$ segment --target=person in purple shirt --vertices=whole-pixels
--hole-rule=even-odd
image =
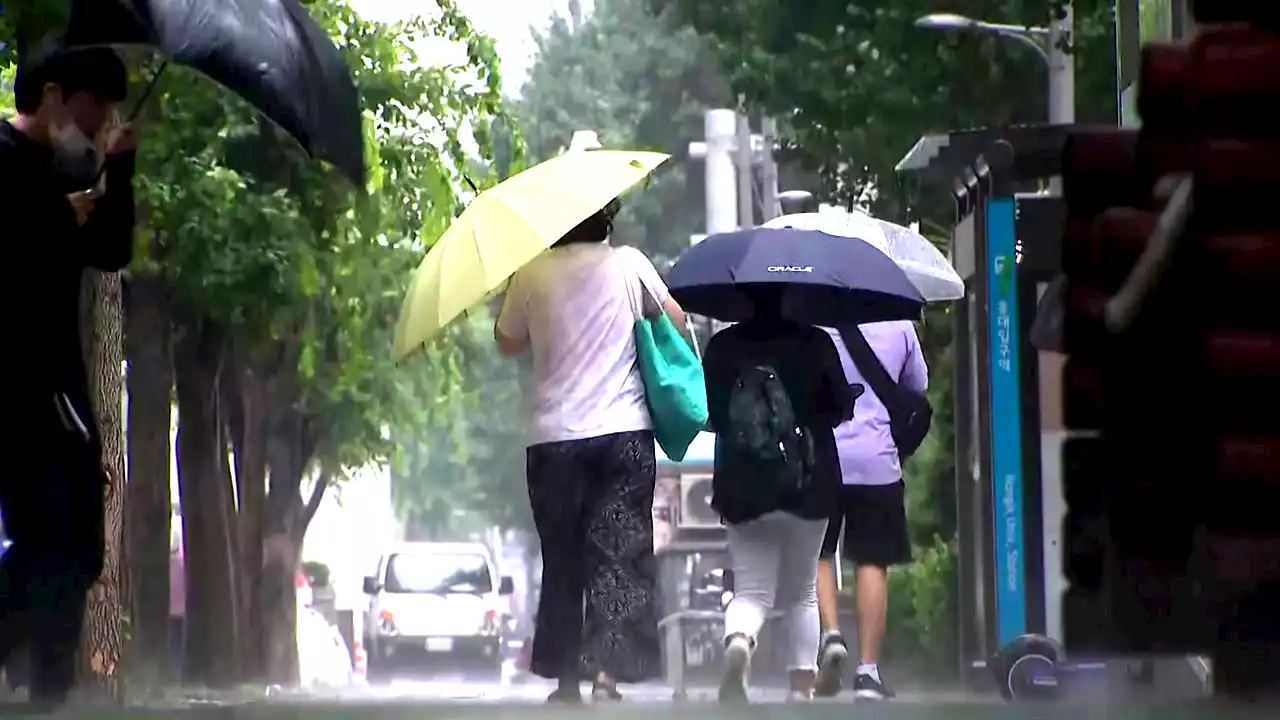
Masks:
[[[849,651],[838,626],[835,555],[843,534],[843,556],[855,565],[858,663],[854,684],[855,697],[863,699],[885,699],[894,696],[878,672],[878,657],[886,626],[888,568],[912,561],[901,462],[891,431],[888,411],[855,366],[838,331],[827,329],[838,349],[848,383],[865,384],[866,392],[857,399],[853,418],[835,429],[843,485],[839,503],[829,522],[820,557],[817,580],[819,612],[823,629],[816,693],[829,696],[839,693],[842,667]],[[887,372],[899,385],[922,393],[927,387],[927,367],[914,326],[909,320],[862,324],[859,329]]]

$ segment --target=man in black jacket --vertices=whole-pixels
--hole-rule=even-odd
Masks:
[[[0,665],[19,647],[29,646],[32,653],[30,695],[34,703],[57,703],[65,698],[74,680],[74,659],[83,621],[87,593],[102,571],[104,547],[104,493],[107,488],[101,462],[101,440],[93,415],[79,331],[80,282],[85,268],[117,272],[130,261],[135,204],[131,186],[136,136],[127,124],[107,130],[107,124],[126,93],[127,75],[121,60],[110,50],[55,51],[20,65],[14,88],[17,117],[0,122],[0,220],[10,269],[4,285],[10,380],[5,406],[9,418],[7,466],[0,476],[0,511],[12,546],[0,560]]]

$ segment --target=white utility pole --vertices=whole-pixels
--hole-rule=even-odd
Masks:
[[[755,181],[753,169],[757,164],[761,168],[762,186],[760,193],[763,217],[767,220],[781,214],[777,166],[772,153],[777,134],[776,122],[767,118],[762,122],[763,135],[752,135],[747,117],[729,109],[707,110],[704,119],[705,141],[689,143],[689,158],[705,160],[706,235],[724,233],[755,226]],[[698,235],[690,240],[696,244],[703,236]]]
[[[691,158],[704,160],[705,172],[706,235],[735,231],[738,227],[737,187],[735,172],[734,149],[736,145],[736,112],[729,109],[713,109],[706,111],[704,118],[704,141],[690,143],[689,152]],[[696,242],[702,238],[695,236],[690,242]]]
[[[774,155],[774,151],[777,135],[776,121],[770,117],[763,117],[761,131],[763,142],[763,151],[761,157],[762,181],[763,218],[765,222],[781,215],[781,209],[778,197],[779,191],[778,167]]]
[[[1075,77],[1073,48],[1074,42],[1074,21],[1073,2],[1067,1],[1049,3],[1051,15],[1046,41],[1048,72],[1048,119],[1051,124],[1070,124],[1075,122]]]
[[[732,232],[738,229],[738,187],[735,169],[735,150],[737,146],[737,113],[730,109],[713,109],[705,111],[704,120],[704,141],[689,143],[689,158],[703,160],[705,173],[705,210],[706,216],[705,235],[695,235],[690,238],[690,244],[696,244],[708,235]],[[715,321],[695,315],[692,322],[696,333],[702,337],[711,337],[719,328]]]
[[[749,116],[741,112],[736,114],[735,155],[737,178],[737,212],[739,229],[746,229],[755,226],[753,182],[753,149]],[[739,106],[744,106],[741,98]]]
[[[1047,84],[1048,122],[1054,125],[1066,125],[1075,123],[1075,91],[1073,14],[1073,3],[1069,0],[1049,3],[1051,16],[1045,41],[1048,69]],[[1062,196],[1062,179],[1060,174],[1049,178],[1049,189],[1052,194]]]

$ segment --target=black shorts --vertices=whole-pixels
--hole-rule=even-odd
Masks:
[[[905,486],[901,480],[889,485],[842,485],[837,511],[830,518],[820,557],[827,560],[835,555],[843,531],[843,556],[856,565],[867,565],[884,568],[909,563],[912,557],[905,506]]]

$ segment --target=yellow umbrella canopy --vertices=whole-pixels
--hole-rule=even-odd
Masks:
[[[479,194],[430,249],[410,283],[396,328],[392,352],[393,361],[403,359],[466,311],[480,303],[507,281],[514,273],[587,218],[642,180],[670,156],[661,153],[603,150],[570,152],[532,167]]]

